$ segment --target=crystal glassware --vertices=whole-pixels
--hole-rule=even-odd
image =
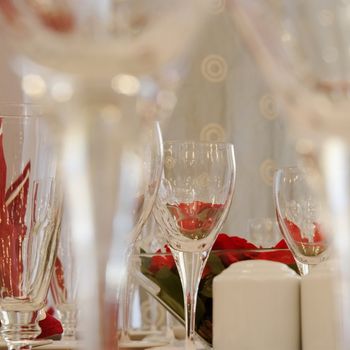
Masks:
[[[71,340],[76,340],[77,336],[77,322],[78,316],[77,293],[79,282],[79,271],[77,271],[77,264],[75,260],[70,222],[69,212],[63,208],[62,222],[60,228],[60,235],[57,253],[50,285],[50,289],[56,312],[61,323],[62,324],[63,332],[61,339],[66,341]]]
[[[125,282],[122,288],[120,300],[122,309],[121,340],[121,348],[126,341],[130,347],[130,339],[128,334],[130,305],[134,288],[130,271],[130,261],[135,242],[138,238],[144,225],[148,218],[151,212],[158,190],[163,167],[163,143],[159,122],[155,122],[145,129],[145,133],[141,139],[143,141],[138,144],[138,153],[143,161],[142,165],[144,176],[140,182],[136,192],[137,200],[137,205],[134,214],[134,226],[132,229],[130,243],[126,255],[128,269],[125,278]]]
[[[32,345],[38,345],[36,338],[41,332],[38,322],[42,316],[41,310],[45,306],[51,275],[53,269],[58,239],[61,211],[61,191],[56,168],[56,157],[53,144],[44,119],[40,114],[39,107],[27,105],[0,105],[0,192],[1,210],[0,233],[0,304],[1,334],[6,342],[9,349],[30,349]]]
[[[135,158],[132,149],[138,142],[144,131],[143,124],[170,113],[176,101],[174,90],[185,60],[178,58],[189,45],[198,27],[202,14],[200,2],[194,0],[90,1],[44,1],[30,0],[20,1],[7,0],[0,3],[1,24],[3,32],[17,52],[29,59],[19,68],[22,74],[21,85],[26,95],[33,100],[45,101],[61,145],[62,166],[68,209],[71,213],[73,243],[78,262],[82,265],[79,298],[84,326],[83,336],[86,349],[93,349],[115,347],[115,332],[116,294],[125,273],[126,264],[121,259],[130,241],[130,234],[134,226],[135,190],[143,175],[139,158]]]
[[[306,275],[312,266],[316,265],[328,258],[329,250],[329,236],[325,234],[324,223],[322,226],[322,213],[320,200],[312,190],[308,184],[305,172],[296,167],[279,168],[275,174],[273,187],[277,218],[281,232],[294,256],[301,274]]]
[[[164,143],[164,171],[154,210],[156,219],[163,231],[175,260],[180,276],[182,285],[185,309],[186,337],[186,349],[195,349],[195,314],[198,288],[201,275],[211,249],[219,230],[227,215],[232,200],[235,180],[235,162],[233,145],[225,143],[203,143],[174,141]]]

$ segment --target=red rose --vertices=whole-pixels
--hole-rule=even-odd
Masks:
[[[202,221],[196,218],[188,218],[178,221],[178,224],[181,231],[193,231],[202,227]]]
[[[43,320],[39,321],[39,325],[41,328],[41,334],[37,337],[40,338],[47,338],[55,336],[53,335],[58,335],[63,333],[63,329],[61,324],[59,320],[58,320],[50,314],[46,313],[46,318]]]
[[[166,268],[171,269],[175,266],[175,262],[173,256],[170,254],[163,255],[159,254],[159,255],[152,256],[150,264],[149,269],[152,273],[156,273],[157,272],[164,267],[168,267]],[[160,253],[160,251],[157,251],[157,253]]]
[[[232,236],[234,237],[230,237],[230,241],[231,247],[230,249],[257,249],[257,247],[253,244],[249,242],[245,239],[240,237]]]
[[[227,234],[223,233],[221,233],[217,236],[216,240],[213,245],[212,249],[214,250],[218,250],[231,249],[230,244],[230,238]]]
[[[213,221],[213,218],[209,217],[209,218],[203,221],[202,224],[202,230],[209,231],[213,228],[214,224],[216,223],[214,219]]]
[[[199,209],[199,202],[197,201],[195,201],[191,203],[180,203],[178,206],[178,208],[183,217],[193,217],[198,213]]]
[[[325,241],[325,237],[321,229],[320,224],[316,223],[314,223],[315,227],[314,229],[313,242],[316,243],[322,242]]]
[[[289,248],[285,240],[283,239],[282,239],[272,248],[277,249],[289,249]]]
[[[292,251],[287,250],[281,251],[283,250],[277,250],[275,251],[269,251],[258,253],[258,255],[254,258],[256,259],[273,261],[283,263],[288,265],[292,265],[295,264],[295,260],[291,252]]]
[[[286,218],[285,217],[284,221],[290,234],[292,238],[295,242],[304,243],[308,243],[308,239],[303,237],[302,236],[300,228],[294,223]]]
[[[217,238],[214,244],[212,249],[215,250],[220,250],[229,249],[233,250],[244,249],[257,249],[257,247],[253,244],[249,242],[245,239],[240,237],[232,236],[228,236],[228,235],[224,233],[220,233]]]
[[[241,255],[238,253],[232,252],[228,251],[230,252],[225,252],[221,254],[220,255],[221,260],[224,266],[227,267],[234,263],[240,261],[241,259]]]

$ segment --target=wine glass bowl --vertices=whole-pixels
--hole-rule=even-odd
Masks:
[[[204,143],[173,141],[164,143],[164,171],[154,210],[155,217],[161,228],[175,260],[182,284],[185,310],[186,338],[186,349],[195,349],[195,314],[197,299],[197,293],[201,275],[213,244],[220,228],[226,218],[232,200],[235,180],[235,163],[233,145],[225,143]]]
[[[134,226],[131,240],[132,244],[138,237],[152,210],[152,208],[158,192],[163,165],[163,141],[160,126],[158,122],[149,122],[147,126],[143,129],[143,133],[140,137],[139,142],[135,145],[138,149],[137,154],[141,158],[143,175],[136,192],[138,199],[135,206],[134,213]]]
[[[328,258],[329,248],[330,242],[325,230],[322,218],[322,209],[320,200],[310,187],[305,172],[296,167],[277,169],[274,180],[274,197],[276,208],[276,213],[278,222],[281,232],[292,252],[296,260],[301,273],[307,275],[311,266],[315,265]]]
[[[221,143],[216,144],[174,141],[165,143],[164,174],[158,195],[155,214],[158,221],[167,231],[167,238],[172,248],[185,251],[203,251],[209,249],[215,238],[218,230],[225,220],[232,198],[235,168],[233,152],[227,144]],[[228,162],[228,169],[224,169]]]
[[[118,1],[110,0],[101,2],[71,1],[51,1],[26,0],[21,2],[7,0],[0,3],[0,11],[3,29],[18,50],[37,63],[65,72],[76,74],[87,77],[111,77],[121,72],[128,72],[134,74],[149,72],[162,65],[172,60],[189,45],[197,29],[198,23],[203,15],[202,6],[198,1],[175,0]],[[99,69],[91,69],[97,65]]]

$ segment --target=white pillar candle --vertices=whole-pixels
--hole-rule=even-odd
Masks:
[[[320,264],[312,269],[309,274],[302,279],[301,284],[302,325],[302,338],[303,350],[335,350],[341,348],[339,343],[341,338],[339,333],[341,324],[339,314],[340,309],[337,303],[340,299],[338,293],[340,293],[339,288],[336,288],[336,284],[338,275],[337,266],[335,261],[327,261]]]
[[[300,278],[292,269],[281,263],[259,260],[251,260],[234,263],[213,280],[213,346],[215,350],[227,350],[231,349],[250,350],[300,350]]]

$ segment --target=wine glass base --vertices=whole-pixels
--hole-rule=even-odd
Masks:
[[[169,344],[169,340],[150,340],[144,339],[139,341],[135,340],[123,341],[118,343],[118,346],[120,350],[126,349],[130,350],[131,349],[145,349],[149,348],[154,347],[164,346]]]
[[[53,341],[49,339],[40,339],[36,340],[22,340],[7,342],[7,346],[9,347],[16,348],[28,347],[28,348],[32,347],[33,348],[45,345],[49,345],[49,344],[53,343]]]

